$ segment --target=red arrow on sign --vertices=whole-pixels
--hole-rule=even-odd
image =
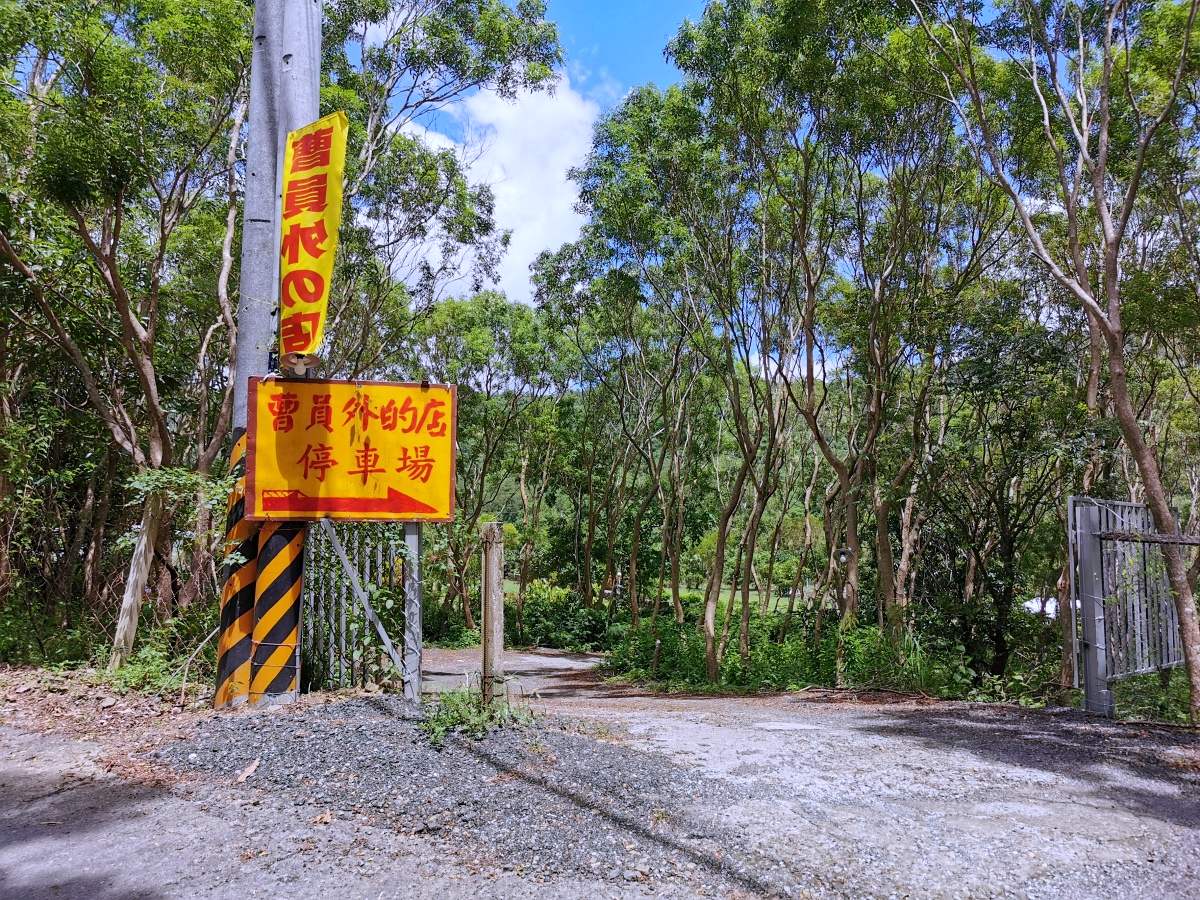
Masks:
[[[386,497],[341,497],[311,496],[297,490],[283,491],[264,491],[261,499],[263,512],[301,512],[312,513],[331,512],[352,513],[427,514],[436,512],[436,508],[389,487]]]

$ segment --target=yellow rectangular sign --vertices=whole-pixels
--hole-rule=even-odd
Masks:
[[[249,390],[246,517],[255,520],[310,520],[324,518],[356,520],[451,521],[454,509],[456,402],[455,386],[394,383],[251,378]]]
[[[280,267],[280,339],[281,357],[306,357],[317,353],[322,343],[342,211],[342,184],[345,165],[347,122],[346,114],[339,111],[289,133],[285,150],[282,185]]]

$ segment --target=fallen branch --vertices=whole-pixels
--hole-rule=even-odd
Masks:
[[[182,669],[182,679],[179,703],[180,707],[184,705],[185,701],[187,681],[187,673],[191,663],[198,654],[203,648],[219,631],[219,625],[209,633],[192,652],[186,661]]]

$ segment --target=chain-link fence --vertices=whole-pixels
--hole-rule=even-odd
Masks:
[[[384,649],[383,643],[354,592],[352,582],[326,529],[313,523],[307,535],[303,596],[302,665],[302,689],[307,690],[328,690],[400,681],[401,675]],[[403,523],[351,523],[333,524],[348,560],[378,617],[393,641],[404,634],[404,571],[406,555],[405,532]]]

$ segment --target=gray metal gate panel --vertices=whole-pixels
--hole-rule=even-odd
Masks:
[[[1068,502],[1068,542],[1072,613],[1079,612],[1080,627],[1073,631],[1084,675],[1085,707],[1091,711],[1112,715],[1111,683],[1120,679],[1181,666],[1183,659],[1176,609],[1166,573],[1161,544],[1156,542],[1153,519],[1145,505],[1072,496]]]

